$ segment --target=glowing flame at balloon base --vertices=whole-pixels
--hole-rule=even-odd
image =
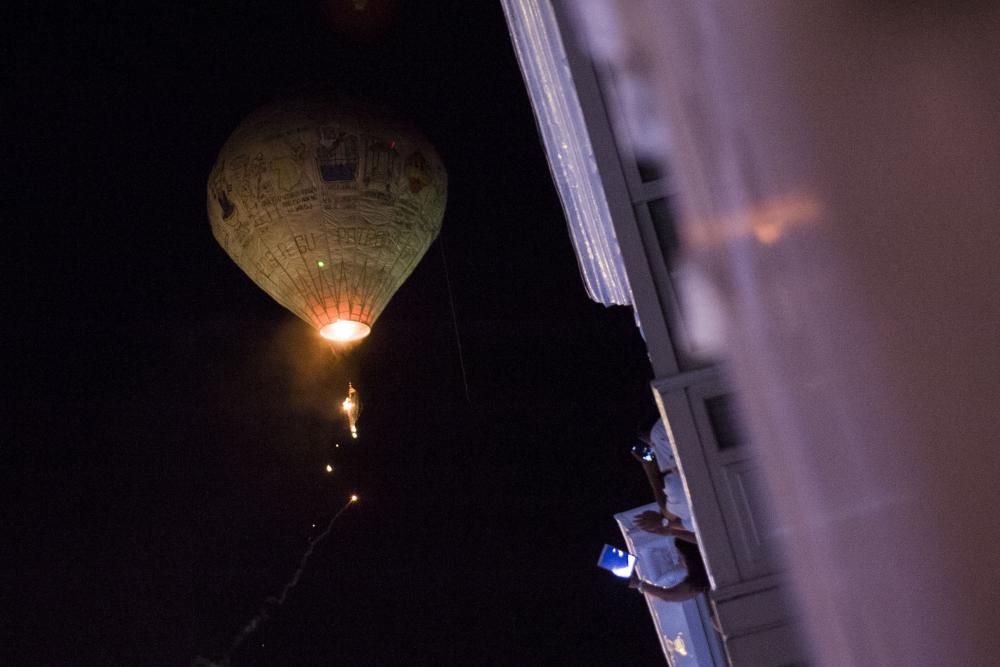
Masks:
[[[320,328],[319,332],[323,338],[334,343],[349,343],[358,341],[368,336],[371,330],[370,326],[361,322],[349,320],[338,319]]]

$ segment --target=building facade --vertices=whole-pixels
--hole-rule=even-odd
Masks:
[[[797,665],[807,660],[796,624],[796,616],[784,592],[782,572],[768,511],[758,492],[758,471],[752,443],[743,437],[737,416],[738,404],[727,383],[724,367],[696,348],[691,323],[685,315],[699,304],[681,304],[680,282],[691,278],[677,262],[669,158],[669,135],[643,118],[642,90],[630,76],[627,54],[613,53],[621,45],[607,44],[601,30],[590,30],[572,0],[503,0],[503,5],[555,181],[559,189],[587,291],[596,302],[633,306],[655,377],[650,388],[666,424],[691,507],[697,535],[713,589],[706,598],[679,604],[647,599],[666,661],[674,665]],[[652,538],[634,530],[630,517],[648,507],[639,507],[615,515],[629,549],[635,554],[637,541]],[[648,153],[666,153],[667,161],[645,159],[634,147],[643,142]],[[600,18],[600,3],[587,4]]]

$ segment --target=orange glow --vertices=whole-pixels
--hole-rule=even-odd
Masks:
[[[359,340],[369,335],[371,330],[369,326],[361,322],[350,320],[337,320],[324,326],[320,330],[320,335],[326,339],[335,342],[350,342]]]
[[[353,502],[358,502],[359,498],[357,495],[352,494],[350,497],[350,502],[355,503]]]
[[[697,224],[685,226],[686,234],[685,241],[692,250],[713,250],[727,243],[752,237],[762,245],[769,246],[778,242],[790,232],[818,224],[824,209],[818,201],[806,195],[791,194],[766,200],[754,206],[749,206],[733,214],[699,220]]]

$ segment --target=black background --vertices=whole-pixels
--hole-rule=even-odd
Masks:
[[[310,539],[354,491],[363,499],[339,520],[284,606],[233,655],[233,664],[655,664],[663,659],[642,599],[593,564],[603,542],[622,542],[610,515],[650,500],[641,472],[628,455],[638,423],[652,416],[648,362],[630,310],[593,304],[584,292],[500,7],[492,1],[376,2],[359,15],[349,2],[221,1],[202,2],[37,4],[14,19],[13,76],[5,103],[11,132],[3,208],[7,245],[4,369],[9,386],[2,450],[4,531],[0,662],[11,664],[184,665],[200,654],[217,660],[267,596],[280,591]],[[255,287],[212,240],[205,212],[205,180],[218,150],[244,115],[285,91],[319,82],[397,107],[420,126],[442,155],[451,176],[442,250],[439,239],[356,352],[334,358],[309,329]],[[362,393],[361,440],[351,442],[336,408],[350,379]],[[469,390],[466,396],[444,269],[446,256]]]

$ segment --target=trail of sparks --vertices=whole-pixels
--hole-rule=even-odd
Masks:
[[[242,644],[251,635],[270,617],[270,611],[281,607],[285,602],[289,593],[299,582],[303,574],[308,561],[316,546],[330,534],[336,521],[349,507],[357,502],[357,496],[352,495],[346,504],[332,517],[323,531],[315,537],[310,540],[307,548],[302,556],[298,567],[288,582],[284,585],[279,596],[268,596],[258,611],[244,626],[234,639],[229,649],[220,661],[216,663],[201,656],[197,657],[193,663],[194,667],[228,667],[232,655]]]

